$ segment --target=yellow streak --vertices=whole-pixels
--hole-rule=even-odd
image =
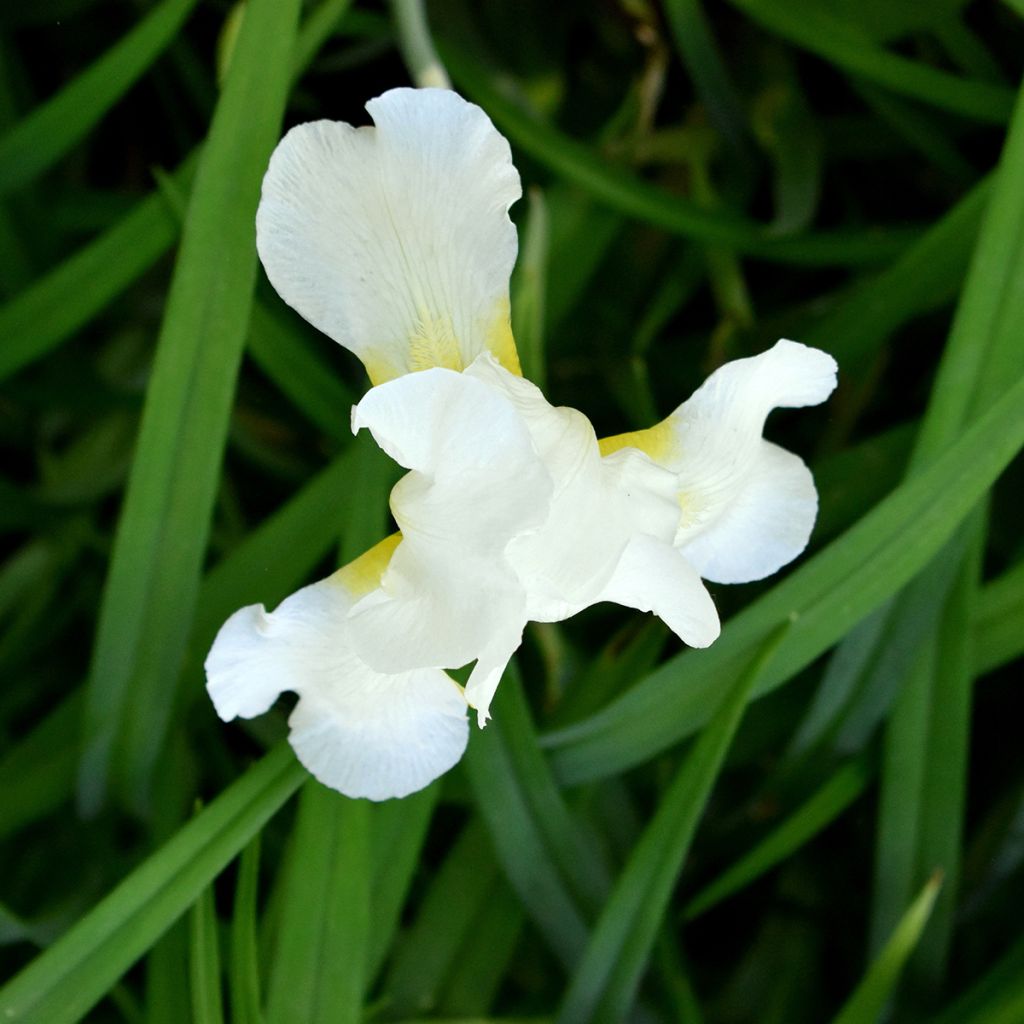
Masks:
[[[407,352],[404,369],[395,365],[384,346],[379,347],[380,356],[366,353],[361,357],[372,385],[376,386],[408,373],[439,367],[461,372],[466,366],[451,318],[445,315],[435,316],[421,312],[414,329],[407,341]],[[517,376],[523,376],[511,327],[509,301],[505,296],[496,303],[495,311],[484,333],[484,348],[492,353],[503,367]],[[477,353],[469,353],[471,360]]]
[[[505,369],[517,376],[522,376],[522,371],[511,327],[509,299],[503,298],[498,303],[497,310],[485,337],[485,346]]]
[[[336,581],[345,586],[354,599],[359,599],[378,587],[394,552],[402,538],[401,532],[396,532],[378,543],[353,561],[337,571],[333,577]]]
[[[599,439],[599,449],[602,456],[606,456],[627,447],[636,448],[648,455],[653,461],[668,468],[670,463],[678,451],[678,442],[675,431],[669,418],[650,428],[638,431],[634,431]]]

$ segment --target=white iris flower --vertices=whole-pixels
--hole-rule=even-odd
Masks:
[[[239,610],[222,628],[207,660],[208,690],[222,719],[260,715],[286,690],[299,694],[289,737],[301,761],[320,781],[351,796],[385,799],[419,790],[459,761],[468,739],[467,704],[484,725],[495,689],[528,621],[560,621],[602,600],[656,613],[685,643],[702,648],[718,638],[719,618],[702,581],[743,582],[767,577],[805,549],[816,516],[818,495],[803,461],[761,437],[772,408],[817,405],[835,388],[836,363],[825,353],[785,340],[759,356],[726,364],[661,425],[599,441],[583,413],[550,405],[536,387],[522,378],[509,323],[508,285],[518,243],[507,210],[522,192],[507,143],[480,109],[446,90],[395,89],[370,102],[373,129],[326,121],[297,126],[281,141],[270,162],[257,219],[258,249],[268,276],[283,298],[312,323],[361,358],[374,386],[352,411],[353,430],[368,428],[382,449],[409,471],[391,492],[391,509],[401,531],[327,579],[296,592],[269,615],[261,605]],[[445,671],[476,662],[464,691]]]

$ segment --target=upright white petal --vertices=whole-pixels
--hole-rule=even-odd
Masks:
[[[506,212],[522,191],[507,143],[481,109],[446,89],[393,89],[366,105],[377,127],[356,128],[341,122],[321,121],[295,126],[275,149],[265,178],[257,219],[257,246],[269,278],[282,297],[308,320],[361,358],[374,384],[435,365],[461,370],[482,351],[491,351],[509,370],[519,371],[509,323],[508,285],[517,250],[516,232]]]
[[[353,586],[352,572],[343,571],[295,593],[270,614],[261,605],[244,608],[231,617],[222,628],[206,661],[208,691],[221,718],[251,717],[268,709],[282,691],[294,691],[300,698],[289,719],[291,744],[303,765],[321,782],[347,795],[378,800],[404,796],[422,788],[454,765],[463,754],[468,737],[465,699],[460,688],[440,670],[425,669],[390,675],[374,671],[357,656],[349,640],[347,616],[361,588]]]
[[[811,475],[799,458],[762,440],[766,417],[774,407],[801,407],[822,403],[836,386],[836,362],[827,353],[784,339],[764,354],[725,364],[667,419],[653,429],[603,440],[602,449],[608,452],[631,446],[646,452],[660,465],[676,474],[681,517],[674,542],[703,578],[722,583],[740,583],[763,578],[795,558],[806,546],[816,517],[817,499]]]

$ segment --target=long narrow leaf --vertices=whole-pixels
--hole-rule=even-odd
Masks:
[[[913,236],[904,232],[881,234],[845,233],[823,233],[790,239],[773,237],[768,229],[732,214],[705,209],[686,199],[672,195],[621,168],[610,164],[591,149],[530,116],[507,98],[466,52],[443,46],[444,61],[457,82],[485,108],[498,124],[519,146],[614,209],[650,223],[660,229],[706,243],[718,243],[742,253],[784,263],[820,263],[859,264],[875,262],[897,254]]]
[[[133,872],[76,925],[0,990],[0,1019],[15,1024],[72,1024],[83,1016],[113,984],[195,900],[199,894],[285,802],[307,776],[286,745],[268,755],[189,822],[168,843]]]
[[[51,165],[86,135],[103,115],[131,86],[173,39],[197,0],[165,0],[105,54],[61,91],[0,137],[0,197],[30,181]]]
[[[860,984],[834,1020],[832,1024],[877,1024],[885,1006],[895,989],[904,965],[916,946],[930,915],[942,883],[941,876],[937,875],[929,881],[898,923],[889,940]]]
[[[288,88],[298,0],[254,0],[247,9],[234,60],[197,172],[146,403],[142,426],[104,595],[90,673],[80,797],[87,808],[99,805],[112,772],[120,793],[144,801],[149,771],[167,725],[177,672],[190,629],[239,361],[246,333],[256,269],[254,219],[262,171],[278,133]]]
[[[765,645],[764,649],[726,693],[713,719],[702,733],[661,800],[656,815],[639,840],[613,890],[568,989],[558,1017],[559,1024],[593,1024],[622,1021],[630,1007],[694,833],[752,691],[785,634],[781,632]]]
[[[268,989],[267,1024],[352,1024],[361,1021],[369,942],[370,910],[369,811],[367,801],[352,801],[310,779],[303,792],[285,879],[283,916],[274,949],[273,966]]]
[[[190,953],[189,960],[194,1024],[224,1024],[223,1001],[221,986],[221,962],[219,946],[218,926],[212,888],[207,886],[196,901],[190,914]]]

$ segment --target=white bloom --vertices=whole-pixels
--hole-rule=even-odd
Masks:
[[[289,131],[271,159],[257,221],[259,252],[273,285],[302,315],[361,358],[375,385],[352,412],[353,430],[368,428],[383,449],[409,471],[392,491],[391,508],[402,532],[328,579],[296,593],[271,614],[256,606],[239,611],[223,627],[207,661],[208,687],[221,718],[260,714],[286,689],[300,694],[290,721],[292,743],[304,764],[322,781],[350,795],[382,799],[419,789],[456,762],[467,744],[466,701],[484,723],[498,681],[528,621],[558,621],[602,600],[656,613],[687,644],[706,647],[719,635],[718,615],[701,579],[736,583],[769,575],[804,550],[816,515],[816,491],[800,459],[761,438],[771,408],[819,404],[835,387],[835,361],[822,352],[783,340],[767,353],[723,366],[669,418],[654,428],[599,441],[583,413],[553,406],[521,375],[509,326],[508,285],[517,242],[507,211],[521,191],[507,144],[482,111],[448,91],[399,89],[368,103],[375,129],[319,121]],[[442,671],[476,662],[464,692]]]
[[[526,621],[560,621],[599,601],[609,600],[658,613],[688,644],[705,647],[717,637],[720,624],[713,604],[695,571],[673,545],[679,518],[675,476],[632,447],[602,458],[591,423],[577,410],[551,407],[534,385],[509,373],[485,352],[462,374],[440,368],[413,374],[372,389],[353,411],[353,428],[369,427],[380,446],[410,471],[393,490],[391,508],[403,536],[377,590],[353,608],[350,633],[360,655],[380,671],[403,671],[415,666],[453,667],[478,660],[465,692],[483,722],[503,669],[519,644]]]

